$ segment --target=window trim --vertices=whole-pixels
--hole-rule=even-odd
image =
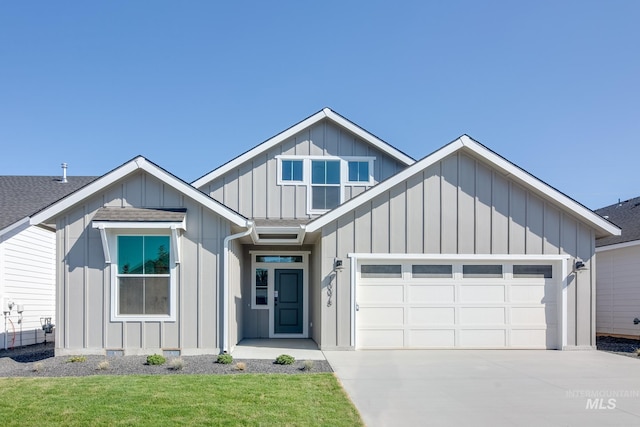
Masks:
[[[294,156],[290,157],[279,157],[277,164],[277,185],[303,185],[305,182],[305,175],[307,168],[307,166],[304,158]],[[284,169],[283,165],[283,161],[302,161],[302,180],[283,180],[283,173]]]

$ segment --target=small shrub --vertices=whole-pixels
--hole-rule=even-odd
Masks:
[[[72,356],[66,361],[69,363],[82,363],[86,361],[86,357],[84,356]]]
[[[305,360],[303,363],[302,371],[310,371],[312,370],[314,366],[314,362],[311,360]]]
[[[217,359],[217,363],[224,364],[231,364],[233,360],[233,358],[231,354],[225,354],[227,353],[218,355]]]
[[[43,368],[43,363],[39,362],[33,364],[32,369],[33,372],[40,372]]]
[[[242,362],[237,362],[235,366],[235,369],[241,371],[245,371],[246,369],[246,363]]]
[[[636,356],[640,357],[640,348],[636,348],[634,352],[636,355]]]
[[[157,354],[152,354],[154,355],[149,355],[146,360],[147,365],[162,365],[166,363],[166,359],[164,356]]]
[[[277,357],[275,361],[276,364],[285,365],[290,365],[294,363],[296,359],[292,356],[286,354],[282,354]]]
[[[183,359],[179,357],[172,359],[169,363],[168,368],[172,370],[181,370],[184,368],[185,364]]]
[[[109,361],[105,360],[104,360],[97,364],[97,370],[105,370],[109,369],[110,366]]]

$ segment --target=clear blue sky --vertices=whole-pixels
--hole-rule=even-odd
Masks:
[[[432,1],[398,2],[384,1],[263,2],[161,1],[9,1],[0,3],[0,175],[58,175],[61,161],[69,164],[69,175],[100,175],[141,154],[188,182],[327,106],[417,159],[466,133],[544,181],[593,209],[639,195],[640,130],[640,0],[475,1]]]

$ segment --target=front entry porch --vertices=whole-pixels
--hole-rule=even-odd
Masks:
[[[236,345],[232,352],[233,359],[273,359],[282,354],[287,354],[294,357],[297,360],[326,360],[325,356],[312,339],[244,339]]]

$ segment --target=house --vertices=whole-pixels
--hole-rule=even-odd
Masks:
[[[30,226],[29,216],[92,181],[96,177],[70,176],[65,178],[49,176],[0,176],[0,303],[3,308],[3,323],[0,330],[0,349],[43,342],[46,338],[41,326],[41,319],[50,318],[55,326],[55,229],[44,223],[40,226]]]
[[[331,110],[324,109],[189,184],[145,158],[137,157],[29,218],[31,224],[54,223],[58,237],[56,354],[145,354],[164,351],[183,355],[228,352],[243,338],[311,338],[323,349],[418,348],[519,348],[564,349],[595,347],[595,275],[594,264],[596,238],[620,234],[617,227],[465,135],[417,161]]]
[[[640,335],[640,325],[634,321],[640,317],[640,249],[640,196],[596,210],[598,214],[619,226],[623,230],[621,235],[600,238],[596,240],[597,266],[596,328],[597,334],[638,339]]]

